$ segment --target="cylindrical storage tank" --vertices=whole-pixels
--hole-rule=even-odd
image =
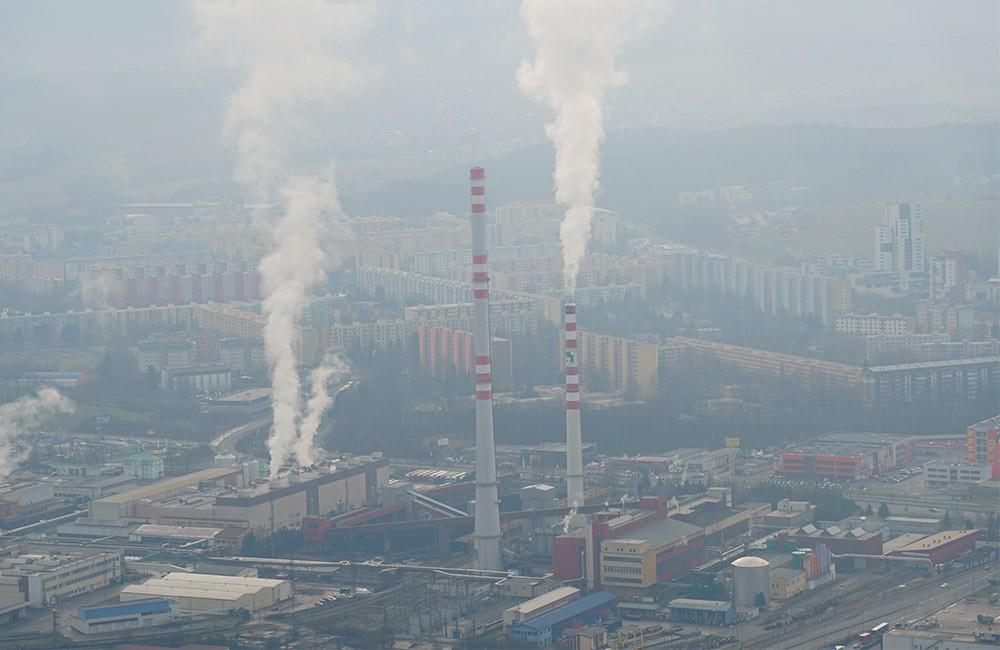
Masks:
[[[732,565],[735,607],[739,613],[759,607],[758,594],[763,594],[763,603],[767,605],[769,592],[769,562],[761,558],[753,556],[746,556],[733,561]]]

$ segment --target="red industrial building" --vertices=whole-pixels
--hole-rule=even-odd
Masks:
[[[782,474],[810,479],[857,479],[870,477],[909,461],[913,443],[912,438],[876,433],[830,433],[793,446],[780,453],[777,470]]]
[[[922,538],[895,550],[889,554],[896,556],[926,557],[936,564],[943,564],[949,562],[962,554],[974,550],[976,541],[980,536],[982,531],[977,529],[969,530],[953,530],[939,532]]]
[[[595,513],[584,530],[556,537],[553,541],[553,573],[559,580],[575,580],[586,577],[589,588],[598,588],[602,585],[601,570],[602,555],[601,543],[607,540],[647,541],[654,554],[656,580],[661,582],[670,580],[688,571],[704,559],[705,529],[667,516],[666,501],[657,497],[642,497],[638,509],[624,513],[618,510]]]

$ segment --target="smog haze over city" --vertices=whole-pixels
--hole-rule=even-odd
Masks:
[[[679,649],[996,648],[1000,642],[1000,4],[995,0],[477,0],[12,0],[0,4],[0,500],[0,648],[196,649]]]

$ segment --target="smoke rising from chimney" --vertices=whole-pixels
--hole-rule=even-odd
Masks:
[[[264,294],[263,310],[267,319],[264,331],[265,349],[272,376],[273,423],[268,443],[273,471],[288,463],[309,464],[315,457],[314,435],[329,400],[318,398],[315,391],[326,392],[325,382],[314,382],[307,412],[303,412],[300,376],[299,321],[315,287],[324,280],[333,263],[334,230],[343,217],[332,174],[289,174],[288,146],[301,129],[308,108],[325,108],[361,87],[367,75],[337,52],[339,47],[369,30],[374,14],[373,2],[313,0],[194,0],[195,16],[205,53],[242,75],[242,85],[229,101],[224,130],[237,141],[236,179],[247,186],[256,202],[278,201],[284,213],[271,232],[274,248],[258,265]]]
[[[46,417],[59,413],[71,413],[74,409],[74,403],[52,388],[43,388],[34,396],[25,396],[13,402],[0,405],[0,481],[6,480],[27,457],[29,453],[29,447],[18,443],[20,437],[28,429],[38,426]]]
[[[603,102],[607,89],[625,82],[624,75],[615,68],[616,55],[624,42],[635,33],[649,26],[662,9],[662,3],[651,0],[522,0],[520,14],[537,46],[535,62],[524,62],[518,72],[518,82],[524,92],[550,105],[556,118],[546,126],[546,134],[555,147],[555,199],[567,209],[559,231],[563,252],[564,293],[570,297],[575,291],[578,273],[590,238],[595,194],[599,188],[600,162],[600,146],[604,139]]]

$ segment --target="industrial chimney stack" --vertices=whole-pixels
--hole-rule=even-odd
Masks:
[[[568,302],[564,307],[565,378],[566,438],[567,462],[566,466],[567,480],[567,506],[574,507],[584,505],[584,487],[580,409],[580,394],[577,352],[577,338],[576,305]]]
[[[499,503],[495,459],[491,367],[491,336],[489,318],[489,281],[487,269],[485,190],[485,171],[477,166],[470,171],[471,217],[473,277],[475,382],[476,450],[475,517],[474,529],[475,567],[484,570],[501,570]]]

